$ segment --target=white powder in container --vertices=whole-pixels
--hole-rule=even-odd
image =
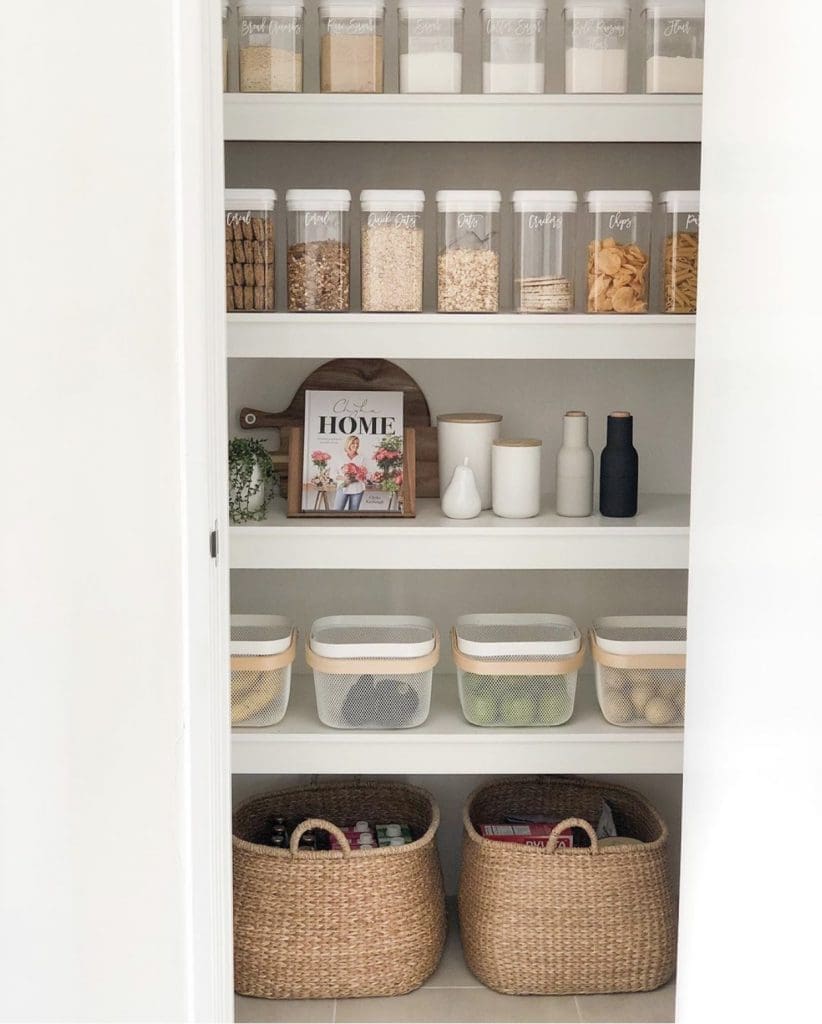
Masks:
[[[566,51],[565,84],[566,93],[625,93],[627,89],[627,53],[624,48],[598,49],[587,47],[568,47]]]
[[[679,93],[702,94],[703,62],[702,58],[653,56],[646,61],[646,93]]]
[[[405,93],[460,93],[462,80],[462,54],[454,52],[421,52],[400,55],[400,92]]]
[[[483,63],[483,93],[490,94],[544,93],[545,72],[543,63],[509,63],[487,61]]]

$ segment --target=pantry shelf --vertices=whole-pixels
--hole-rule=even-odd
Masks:
[[[697,95],[459,95],[233,94],[224,96],[224,136],[226,141],[308,141],[603,142],[696,142],[700,141],[702,97]]]
[[[688,567],[689,495],[640,495],[640,513],[632,519],[606,519],[597,514],[585,519],[565,519],[554,514],[554,498],[546,496],[540,516],[523,520],[501,519],[486,511],[474,520],[449,520],[443,516],[436,498],[417,501],[417,518],[407,520],[330,518],[326,520],[286,518],[284,501],[276,499],[264,521],[230,528],[230,564],[233,569],[550,569],[683,569]]]
[[[453,359],[547,359],[692,360],[694,356],[695,316],[626,316],[571,314],[542,317],[526,315],[353,313],[344,314],[228,313],[227,344],[229,358],[324,358]]]
[[[597,706],[592,678],[580,678],[574,715],[566,725],[550,728],[501,728],[472,726],[461,716],[455,676],[439,675],[434,677],[431,711],[427,722],[415,729],[377,731],[332,729],[321,724],[317,716],[312,676],[297,676],[293,678],[290,706],[281,724],[270,728],[232,729],[232,771],[237,774],[337,773],[343,764],[347,773],[435,775],[509,773],[645,773],[676,774],[682,771],[682,729],[623,728],[606,723]]]

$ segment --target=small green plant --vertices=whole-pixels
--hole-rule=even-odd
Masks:
[[[229,514],[232,522],[237,524],[264,519],[266,513],[268,497],[272,486],[277,482],[277,476],[265,446],[261,441],[253,438],[234,438],[229,443]]]

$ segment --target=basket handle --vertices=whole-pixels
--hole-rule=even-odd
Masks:
[[[233,655],[230,659],[230,665],[231,671],[249,671],[262,672],[278,670],[292,664],[296,657],[298,633],[295,628],[291,634],[291,638],[288,649],[278,654],[263,656],[249,656]]]
[[[586,831],[591,841],[591,854],[596,855],[599,850],[599,841],[595,831],[589,822],[584,819],[572,817],[561,821],[554,827],[552,831],[545,849],[545,854],[550,854],[556,851],[560,836],[562,832],[571,827],[576,826],[581,828]]]
[[[327,820],[310,818],[305,820],[296,827],[292,833],[289,846],[290,854],[295,857],[298,853],[299,840],[305,832],[314,829],[320,829],[333,835],[339,844],[344,858],[350,856],[352,852],[350,844],[344,833],[335,825]]]
[[[619,655],[604,650],[597,644],[595,632],[591,630],[589,636],[589,641],[593,659],[596,663],[609,667],[629,670],[634,669],[673,669],[684,670],[686,666],[686,656],[682,654],[641,654]]]
[[[436,630],[432,652],[415,658],[395,659],[377,658],[345,659],[329,658],[319,655],[311,649],[310,639],[306,639],[305,652],[306,663],[313,669],[330,674],[361,674],[368,671],[370,666],[382,673],[403,674],[408,675],[433,669],[439,661],[440,647],[440,633]]]
[[[554,675],[562,675],[578,670],[583,665],[585,657],[585,648],[584,639],[581,639],[579,651],[561,660],[538,660],[508,661],[472,658],[459,649],[456,628],[451,628],[451,649],[453,661],[457,667],[465,671],[482,674],[533,676],[537,674]]]

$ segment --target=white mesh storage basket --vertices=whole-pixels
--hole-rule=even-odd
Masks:
[[[472,724],[480,726],[556,726],[568,721],[573,712],[578,671],[584,661],[584,646],[580,632],[572,620],[564,616],[545,614],[478,614],[461,616],[452,632],[452,656],[457,668],[459,696],[464,716]]]
[[[684,717],[687,620],[685,616],[643,616],[639,617],[605,617],[594,621],[590,638],[592,655],[595,666],[597,695],[603,715],[612,724],[624,726],[682,726]]]
[[[230,620],[231,634],[230,644],[231,666],[231,708],[232,726],[269,726],[281,722],[288,705],[292,664],[295,658],[297,645],[297,633],[288,619],[272,615],[232,615]]]
[[[319,718],[324,724],[335,728],[358,729],[410,728],[422,724],[429,715],[433,669],[439,658],[439,637],[433,622],[426,618],[407,616],[335,616],[318,619],[314,622],[306,649],[306,660],[313,670]]]

